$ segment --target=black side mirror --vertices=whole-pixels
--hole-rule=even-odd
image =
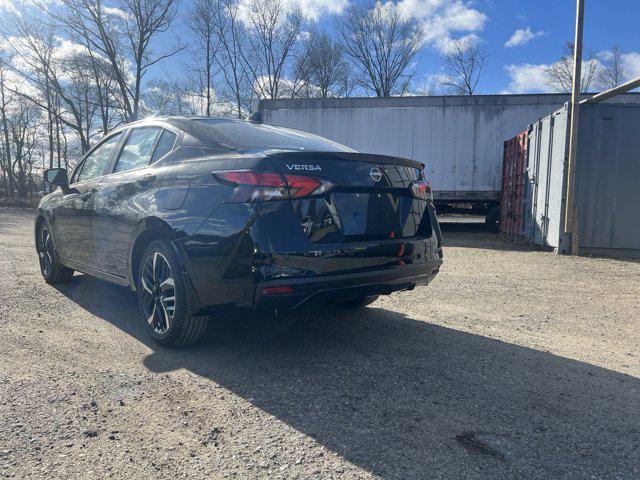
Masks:
[[[44,171],[44,178],[46,182],[51,184],[56,185],[61,187],[63,191],[67,190],[69,185],[68,176],[66,169],[60,168],[52,168]]]

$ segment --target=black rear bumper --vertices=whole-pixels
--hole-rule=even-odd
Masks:
[[[294,309],[311,302],[321,302],[329,300],[344,300],[373,295],[389,294],[397,291],[410,290],[417,286],[425,286],[434,278],[442,264],[442,259],[430,262],[417,265],[407,265],[372,271],[345,274],[339,275],[335,274],[306,278],[284,279],[264,281],[256,285],[253,304],[253,308],[260,309]],[[277,294],[263,294],[265,288],[289,286],[293,293]]]
[[[347,299],[365,295],[387,294],[428,284],[437,272],[442,262],[442,244],[440,230],[432,207],[427,207],[432,227],[430,235],[371,241],[334,243],[310,242],[298,224],[288,225],[293,213],[285,202],[273,202],[267,212],[242,204],[224,204],[215,216],[204,222],[195,234],[174,242],[180,256],[187,285],[190,311],[194,313],[214,311],[228,306],[235,307],[265,309],[291,309],[311,301],[325,299]],[[289,293],[263,294],[264,288],[281,286],[290,287]]]

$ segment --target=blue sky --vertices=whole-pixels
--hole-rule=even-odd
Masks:
[[[414,87],[429,84],[429,79],[441,72],[442,58],[441,53],[450,39],[468,36],[485,45],[489,55],[488,65],[479,86],[479,93],[499,93],[504,92],[525,93],[549,90],[544,81],[544,67],[559,59],[564,44],[573,38],[575,10],[575,0],[546,0],[526,1],[504,0],[398,0],[404,11],[424,22],[430,38],[421,53]],[[640,76],[640,0],[586,0],[585,33],[585,50],[600,54],[609,50],[616,43],[626,55],[624,59],[630,76]],[[358,0],[283,0],[286,4],[298,6],[307,14],[310,22],[318,22],[320,26],[330,29],[347,4]],[[504,46],[518,29],[523,31],[516,38],[529,41],[510,46]],[[176,67],[185,60],[183,55],[173,66],[165,65],[159,68],[170,74],[177,73]],[[185,26],[178,24],[175,31],[183,41],[189,41]],[[180,5],[183,15],[189,7],[189,0],[183,0]]]

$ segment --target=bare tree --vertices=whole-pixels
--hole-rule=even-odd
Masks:
[[[557,92],[564,93],[571,93],[573,85],[573,76],[574,60],[573,56],[574,44],[570,42],[565,45],[563,54],[560,59],[546,69],[546,73],[548,80],[548,85]],[[581,92],[588,92],[595,83],[598,67],[598,63],[593,53],[589,53],[586,59],[583,59],[581,81]]]
[[[237,117],[242,119],[243,111],[250,111],[253,94],[253,89],[243,59],[242,52],[247,48],[246,29],[240,18],[239,3],[235,0],[214,0],[212,4],[208,4],[212,9],[212,16],[214,25],[215,43],[216,47],[214,58],[222,77],[222,89],[221,93],[235,103]]]
[[[296,63],[295,78],[301,79],[307,92],[306,96],[319,96],[323,98],[342,93],[344,87],[348,82],[349,73],[342,46],[333,40],[328,33],[314,28],[311,32],[304,48]]]
[[[138,119],[142,81],[149,68],[159,62],[177,53],[181,48],[175,49],[167,53],[155,54],[151,46],[151,41],[159,34],[168,30],[174,19],[177,11],[174,0],[120,0],[120,8],[104,6],[101,0],[59,0],[65,8],[48,12],[66,27],[69,35],[76,41],[84,45],[91,51],[107,59],[110,69],[107,73],[112,75],[118,87],[125,121],[132,121]],[[132,72],[128,71],[131,64]]]
[[[396,5],[391,2],[383,3],[378,0],[374,3],[352,4],[343,15],[338,24],[338,29],[345,53],[350,59],[357,72],[360,86],[375,93],[379,97],[384,97],[405,92],[415,71],[414,63],[421,48],[424,36],[424,28],[418,21],[402,13]]]
[[[297,10],[287,10],[281,0],[249,0],[247,4],[247,12],[249,17],[250,27],[248,34],[248,51],[241,50],[240,53],[256,94],[259,98],[278,98],[282,92],[289,64],[294,54],[294,48],[299,37],[303,20],[302,14]]]
[[[481,46],[471,44],[462,40],[454,40],[444,58],[444,66],[445,74],[440,81],[440,86],[446,91],[458,95],[474,95],[488,59],[485,49]]]
[[[211,116],[211,107],[213,90],[212,84],[216,62],[215,57],[215,43],[217,35],[217,31],[216,16],[221,14],[215,10],[218,8],[218,0],[194,0],[192,7],[189,13],[187,25],[194,35],[194,40],[191,51],[196,62],[194,69],[201,84],[202,95],[204,96],[206,108],[205,112],[206,116]]]
[[[604,90],[613,88],[623,83],[626,77],[626,72],[622,57],[622,53],[621,49],[618,45],[614,45],[611,51],[603,59],[598,74],[598,86]]]
[[[32,182],[30,181],[33,167],[34,155],[37,139],[40,109],[24,98],[18,98],[12,112],[8,119],[9,129],[11,133],[11,145],[13,149],[13,155],[14,161],[9,171],[12,175],[15,169],[16,185],[19,196],[24,197],[29,195]]]
[[[168,81],[158,78],[154,78],[147,83],[143,96],[144,110],[153,115],[197,115],[201,113],[198,104],[198,99],[202,98],[200,92],[195,92],[188,85],[175,81]],[[210,98],[205,101],[204,109],[209,117],[214,99]]]
[[[11,99],[7,90],[6,85],[7,65],[10,63],[11,59],[7,52],[0,50],[0,119],[2,123],[2,162],[0,166],[3,172],[4,191],[6,196],[11,197],[14,195],[14,188],[12,171],[11,138],[10,139],[8,117]]]
[[[14,70],[38,91],[39,95],[31,94],[19,89],[15,92],[46,111],[49,142],[50,167],[53,167],[53,154],[58,151],[58,165],[61,161],[60,132],[60,122],[74,130],[80,141],[83,153],[88,150],[94,109],[93,98],[88,97],[91,87],[87,74],[86,52],[73,54],[65,58],[54,58],[54,54],[61,42],[57,36],[55,26],[47,24],[35,16],[28,15],[23,12],[14,16],[11,22],[13,33],[12,42],[22,67]]]

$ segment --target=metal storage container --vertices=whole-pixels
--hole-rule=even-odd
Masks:
[[[640,256],[640,215],[638,211],[640,186],[640,154],[637,147],[637,140],[640,123],[640,105],[604,103],[581,105],[580,128],[577,150],[574,198],[578,222],[577,233],[580,253],[622,256]],[[565,202],[567,185],[566,172],[570,113],[566,105],[561,109],[531,125],[528,136],[527,163],[527,186],[525,194],[524,225],[521,233],[534,244],[552,247],[559,253],[570,253],[570,236],[564,233]]]
[[[504,142],[504,150],[502,176],[502,192],[501,201],[500,232],[508,238],[512,239],[523,235],[525,200],[525,194],[527,179],[527,153],[529,141],[529,132],[525,131]]]

